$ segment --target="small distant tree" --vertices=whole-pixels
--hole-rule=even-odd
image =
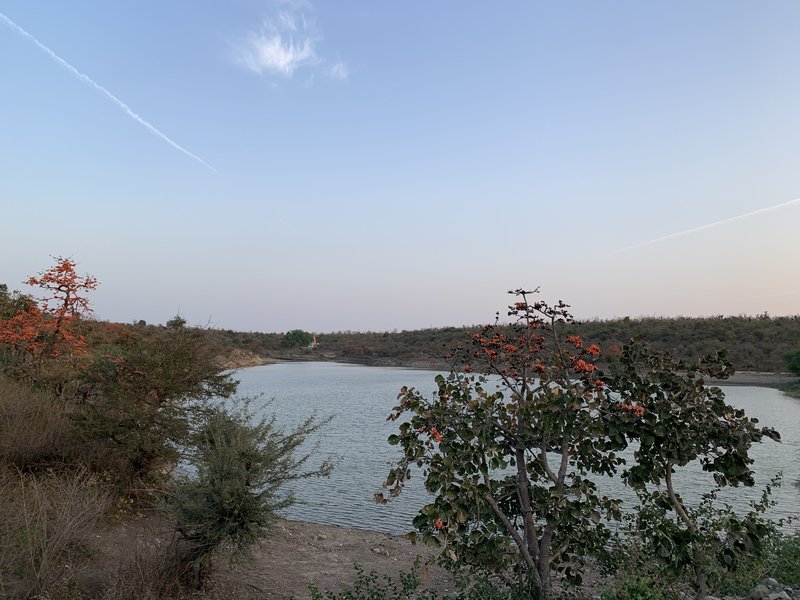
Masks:
[[[300,329],[294,329],[285,333],[281,343],[282,346],[288,348],[305,347],[312,343],[313,338],[312,334]]]
[[[241,555],[267,535],[282,510],[294,504],[295,496],[284,488],[289,481],[310,477],[328,476],[334,464],[326,459],[319,467],[305,468],[310,453],[297,453],[305,440],[327,422],[312,416],[294,429],[286,431],[277,426],[274,417],[259,419],[244,408],[238,411],[217,406],[205,415],[193,439],[189,462],[196,470],[196,474],[176,480],[166,505],[175,519],[179,539],[176,545],[176,565],[183,575],[189,575],[195,587],[201,587],[210,569],[213,555],[223,547]]]
[[[800,350],[795,350],[797,351],[786,353],[784,356],[785,363],[790,372],[799,377],[800,377]]]
[[[186,327],[187,322],[184,318],[179,315],[176,315],[166,322],[166,327],[172,329]]]

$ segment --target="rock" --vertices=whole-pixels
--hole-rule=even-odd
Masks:
[[[389,551],[384,548],[378,547],[374,547],[376,548],[372,548],[372,552],[379,555],[385,556],[389,557]]]
[[[790,596],[783,591],[777,591],[779,592],[774,592],[769,595],[768,600],[791,600]]]
[[[753,588],[748,596],[748,600],[768,600],[771,590],[761,583]]]
[[[328,537],[323,534],[318,534],[316,537],[317,540],[322,541],[328,539],[326,538]]]
[[[768,588],[769,590],[774,591],[779,590],[780,586],[779,582],[773,578],[766,578],[761,581],[759,585],[762,585]]]

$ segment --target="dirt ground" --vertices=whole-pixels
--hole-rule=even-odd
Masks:
[[[284,520],[279,523],[274,535],[262,543],[251,563],[238,566],[230,575],[234,576],[243,575],[252,584],[263,590],[265,598],[283,598],[290,595],[300,598],[309,598],[308,584],[313,584],[321,590],[328,589],[338,591],[352,584],[355,575],[354,562],[360,564],[366,572],[374,570],[381,575],[388,575],[396,579],[400,571],[410,571],[417,555],[433,558],[432,552],[424,546],[412,544],[407,538],[376,532],[351,529],[340,527]],[[423,564],[420,570],[423,586],[443,592],[453,589],[452,579],[444,570],[434,564]]]
[[[310,598],[308,587],[311,583],[321,590],[340,591],[351,586],[355,577],[354,562],[360,564],[367,573],[374,570],[380,577],[387,575],[396,580],[401,571],[410,571],[417,556],[422,554],[423,562],[419,572],[423,587],[446,593],[455,589],[451,575],[429,561],[433,556],[431,549],[419,544],[413,544],[405,537],[376,532],[287,520],[279,520],[270,536],[255,549],[250,560],[238,561],[232,564],[223,559],[216,562],[215,577],[219,587],[229,599],[259,599]],[[93,597],[102,596],[102,589],[109,579],[129,568],[131,564],[141,563],[149,548],[165,546],[170,538],[169,523],[155,516],[141,516],[109,527],[96,540],[97,551],[83,584]]]

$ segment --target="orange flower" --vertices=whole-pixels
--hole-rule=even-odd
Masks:
[[[438,518],[435,522],[435,528],[441,530],[443,527],[443,522],[441,518]]]
[[[620,408],[631,413],[637,417],[641,417],[645,412],[645,408],[639,405],[625,404],[620,404]]]
[[[436,442],[441,442],[443,438],[436,428],[431,428],[430,431],[430,435],[434,438]]]
[[[599,346],[596,344],[591,344],[587,349],[587,351],[590,355],[595,356],[599,355],[601,351]]]
[[[575,372],[580,373],[590,373],[597,370],[597,366],[591,363],[587,363],[584,359],[579,359],[575,364],[574,368]]]
[[[464,373],[468,373],[472,372],[473,368],[471,365],[465,365],[463,368]]]
[[[568,342],[573,344],[578,348],[582,348],[583,344],[581,337],[577,336],[570,336],[566,338]]]

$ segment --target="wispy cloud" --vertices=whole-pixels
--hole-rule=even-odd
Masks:
[[[267,72],[279,74],[291,77],[298,68],[317,60],[313,42],[309,37],[298,40],[274,30],[251,35],[245,45],[238,48],[237,53],[240,62],[249,69],[260,74]]]
[[[349,69],[347,65],[341,60],[337,60],[337,62],[330,68],[329,75],[332,79],[339,80],[346,80],[349,76]]]
[[[664,241],[696,233],[705,230],[745,219],[761,214],[783,209],[800,203],[800,197],[789,201],[755,210],[742,214],[692,228],[673,233],[652,239],[647,241],[610,252],[607,256],[618,254],[632,250],[637,249]]]
[[[308,2],[283,2],[281,10],[264,20],[260,29],[249,33],[241,40],[233,44],[233,51],[236,62],[253,72],[261,75],[266,74],[279,75],[290,79],[298,69],[306,67],[319,71],[333,79],[346,80],[350,72],[347,66],[341,59],[332,65],[318,54],[317,47],[321,37],[313,17],[313,8]]]
[[[274,18],[265,20],[260,32],[250,32],[245,40],[234,47],[235,54],[239,63],[257,74],[270,73],[291,77],[298,68],[318,62],[315,46],[315,37],[311,31],[307,21],[303,15],[281,10]]]
[[[33,43],[57,63],[66,69],[81,81],[89,85],[101,93],[131,118],[171,146],[211,170],[217,172],[215,168],[203,159],[179,144],[161,131],[134,111],[125,103],[107,89],[77,69],[4,14],[0,11],[0,21],[4,22],[12,29]]]

